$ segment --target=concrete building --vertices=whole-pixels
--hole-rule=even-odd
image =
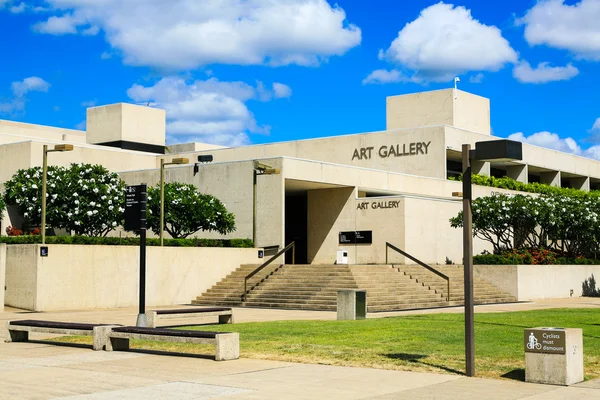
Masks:
[[[452,192],[461,190],[461,184],[447,178],[460,174],[461,144],[498,139],[490,134],[490,100],[465,92],[450,89],[389,97],[386,101],[386,130],[382,131],[286,142],[228,148],[200,143],[171,145],[165,155],[165,114],[163,110],[126,104],[117,104],[87,109],[87,132],[0,121],[0,182],[7,181],[17,169],[41,165],[43,144],[73,143],[74,152],[49,155],[49,164],[67,165],[72,162],[99,163],[120,174],[128,184],[158,184],[160,158],[188,157],[192,163],[200,155],[213,155],[213,163],[167,167],[166,180],[192,183],[202,191],[218,196],[236,216],[237,230],[228,237],[252,238],[254,229],[256,246],[282,246],[295,241],[297,263],[334,263],[339,249],[347,251],[349,264],[381,263],[385,261],[386,241],[391,243],[425,262],[443,264],[447,258],[460,264],[462,256],[462,233],[450,227],[448,221],[462,209],[460,200],[452,197]],[[473,169],[475,173],[497,176],[508,176],[522,182],[538,182],[587,190],[600,188],[600,162],[556,151],[524,144],[522,162],[477,162]],[[256,218],[254,218],[253,183],[255,161],[280,170],[279,174],[256,176]],[[474,187],[474,196],[489,195],[502,189]],[[4,220],[1,228],[19,223],[13,211]],[[475,240],[475,254],[488,248],[487,243]],[[357,233],[364,243],[345,243]],[[405,262],[402,257],[391,254],[390,261]]]

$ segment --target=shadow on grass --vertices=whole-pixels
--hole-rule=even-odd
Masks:
[[[387,354],[383,354],[384,357],[395,360],[400,360],[422,365],[436,368],[455,374],[464,375],[464,372],[440,365],[421,361],[421,359],[429,357],[428,355],[420,354],[398,353],[389,353]]]
[[[521,368],[520,368],[508,372],[502,375],[501,376],[501,377],[514,380],[521,381],[525,381],[525,369]]]

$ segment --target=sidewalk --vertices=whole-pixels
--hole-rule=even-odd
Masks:
[[[245,359],[225,362],[216,362],[209,358],[197,356],[177,356],[135,351],[125,352],[95,352],[87,348],[57,345],[40,342],[18,343],[2,343],[0,347],[0,397],[8,399],[207,399],[212,398],[235,399],[427,399],[544,400],[600,398],[600,380],[591,381],[569,387],[538,385],[514,381],[467,378],[463,376],[316,365]],[[75,322],[135,324],[137,309],[123,309],[67,312],[35,313],[7,308],[0,315],[0,320],[23,319],[42,319]],[[335,313],[331,312],[236,308],[234,314],[237,322],[301,319],[336,319]],[[575,308],[591,307],[600,308],[600,299],[578,298],[502,305],[477,306],[475,312],[495,312],[564,307]],[[456,308],[372,314],[370,318],[428,312],[462,312],[461,306]],[[214,322],[214,318],[207,318],[207,322]],[[44,336],[35,334],[34,340]]]

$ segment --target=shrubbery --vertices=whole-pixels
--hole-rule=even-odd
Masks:
[[[486,252],[479,255],[473,256],[473,263],[480,265],[600,265],[600,260],[580,256],[578,257],[570,257],[545,249],[519,249],[521,250],[504,251],[499,254],[493,254]]]
[[[473,225],[473,235],[491,243],[495,254],[499,254],[506,250],[531,248],[538,249],[548,249],[571,258],[580,256],[592,258],[599,252],[600,234],[600,197],[588,194],[583,193],[576,196],[542,195],[536,198],[523,195],[497,195],[477,198],[472,202]],[[452,227],[458,228],[462,227],[462,210],[458,215],[450,220]]]
[[[120,238],[118,237],[93,237],[76,235],[74,236],[50,236],[46,237],[46,244],[68,244],[91,245],[124,245],[139,246],[140,239],[135,237]],[[223,247],[246,248],[253,248],[253,243],[251,239],[193,239],[164,239],[164,246],[177,247]],[[34,244],[41,243],[41,236],[37,235],[25,235],[23,236],[4,236],[0,237],[0,243],[15,244]],[[147,238],[147,246],[159,246],[160,242],[158,238]]]
[[[596,283],[594,275],[592,273],[591,277],[586,280],[582,283],[582,295],[588,297],[600,297],[600,289],[596,289]]]

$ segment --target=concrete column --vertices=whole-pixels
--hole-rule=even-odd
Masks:
[[[519,165],[507,167],[507,176],[519,182],[521,182],[527,184],[528,182],[528,167],[525,163],[525,165]]]
[[[471,165],[472,169],[472,173],[475,174],[487,176],[490,176],[490,162],[474,161],[472,161]]]
[[[590,191],[590,178],[588,177],[579,177],[577,178],[570,178],[570,181],[573,188],[579,189],[585,191]]]
[[[540,173],[540,183],[558,187],[562,186],[561,185],[561,175],[560,171],[550,171],[548,172],[544,172]]]

